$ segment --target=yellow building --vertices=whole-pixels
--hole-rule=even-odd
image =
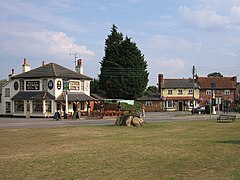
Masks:
[[[198,105],[197,99],[199,99],[199,90],[198,86],[196,82],[193,82],[193,79],[189,78],[190,79],[163,79],[163,75],[159,73],[159,84],[158,82],[159,87],[159,91],[163,101],[162,102],[163,110],[170,111],[191,111],[193,107],[193,102],[195,107],[199,106]]]

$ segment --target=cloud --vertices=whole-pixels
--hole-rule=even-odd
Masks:
[[[170,68],[176,69],[180,69],[184,68],[186,63],[185,60],[177,58],[161,58],[158,63],[161,67],[167,68],[171,67]]]
[[[27,25],[25,30],[23,27],[23,24],[17,24],[18,27],[22,27],[19,29],[15,29],[14,24],[9,24],[8,28],[12,29],[12,31],[7,32],[7,30],[3,28],[0,32],[5,36],[1,39],[1,43],[6,44],[2,49],[1,47],[0,53],[7,54],[11,54],[17,56],[20,54],[30,55],[32,56],[36,55],[43,54],[43,56],[56,57],[58,58],[67,55],[71,52],[76,52],[80,55],[85,57],[94,56],[96,54],[92,51],[87,49],[86,45],[80,45],[75,42],[73,38],[69,37],[68,35],[63,32],[59,32],[43,30],[36,31],[35,29],[28,29]]]
[[[211,53],[214,53],[221,54],[228,57],[233,58],[238,57],[238,55],[236,53],[229,49],[225,48],[218,48],[210,50]]]
[[[219,28],[225,28],[229,26],[229,22],[228,18],[217,13],[216,11],[207,9],[199,9],[195,10],[190,8],[190,7],[185,6],[181,6],[178,8],[178,12],[180,13],[181,18],[183,22],[186,26],[198,29],[203,29],[201,30],[208,29],[219,30]]]
[[[159,35],[156,35],[152,37],[151,38],[150,42],[151,41],[153,48],[160,49],[170,49],[179,51],[188,50],[193,50],[195,51],[200,49],[202,45],[200,42],[192,42],[180,37],[163,36]]]

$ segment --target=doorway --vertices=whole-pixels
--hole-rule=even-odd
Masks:
[[[181,100],[178,104],[178,109],[179,111],[183,111],[183,102]]]

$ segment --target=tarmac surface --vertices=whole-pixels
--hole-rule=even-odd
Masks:
[[[114,125],[116,118],[117,117],[104,117],[103,119],[95,118],[91,118],[83,117],[79,120],[80,119],[62,119],[58,121],[57,121],[52,118],[22,118],[4,117],[0,117],[0,129],[19,128],[55,128],[59,127],[76,126],[80,126],[101,125]],[[216,120],[218,116],[218,114],[214,115],[204,114],[197,114],[193,115],[189,112],[147,112],[145,117],[142,117],[144,121],[148,123],[149,122],[153,123],[154,122],[164,122],[179,121],[200,120]],[[237,116],[237,118],[240,118],[240,114],[238,113],[230,113],[228,114],[233,114]]]

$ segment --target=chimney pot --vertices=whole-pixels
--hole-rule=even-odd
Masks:
[[[12,69],[12,75],[14,75],[14,69]]]
[[[42,61],[42,66],[46,65],[45,64],[45,61]]]
[[[26,59],[25,57],[24,59],[24,65],[26,65],[27,64]]]

